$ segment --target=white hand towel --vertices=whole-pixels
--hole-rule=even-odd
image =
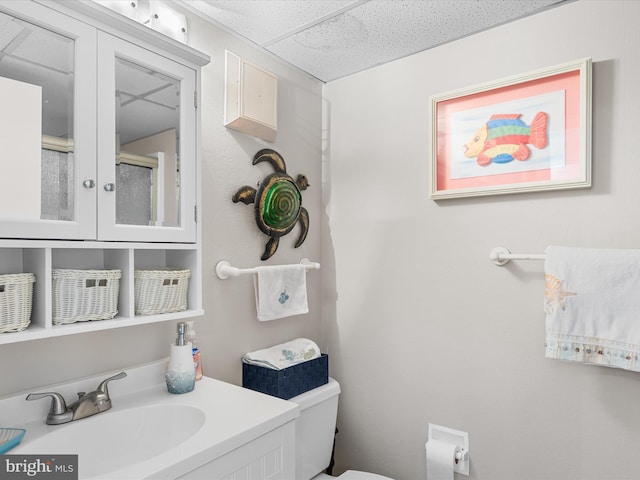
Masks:
[[[308,313],[306,278],[306,269],[304,265],[283,265],[281,266],[274,266],[258,267],[254,278],[256,298],[257,316],[259,321],[267,321],[294,315]]]
[[[264,349],[245,354],[242,359],[244,363],[262,366],[273,369],[280,370],[302,362],[318,358],[321,354],[317,344],[310,340],[305,338],[299,338],[288,342]]]
[[[638,356],[640,352],[640,250],[593,249],[562,247],[548,247],[546,251],[545,269],[546,357],[557,359],[640,371]]]

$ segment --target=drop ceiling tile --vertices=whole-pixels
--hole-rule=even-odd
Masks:
[[[215,21],[261,46],[272,40],[290,32],[294,32],[304,26],[331,15],[335,12],[362,2],[354,0],[209,0],[184,0],[185,4],[200,11]]]
[[[245,37],[293,65],[326,82],[437,46],[537,12],[548,7],[561,4],[568,0],[171,0],[177,3],[182,3],[200,12],[214,23]]]
[[[268,50],[322,80],[329,81],[454,40],[508,21],[528,15],[541,8],[557,3],[559,0],[535,0],[531,1],[491,0],[480,1],[457,0],[372,0],[335,17],[269,45]]]
[[[22,30],[24,28],[15,21],[14,21],[12,17],[1,12],[0,13],[0,51],[4,50]]]

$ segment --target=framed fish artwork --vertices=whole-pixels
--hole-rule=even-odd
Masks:
[[[430,97],[431,117],[431,199],[436,200],[454,198],[562,189],[587,188],[591,186],[591,58],[585,58],[552,67]]]

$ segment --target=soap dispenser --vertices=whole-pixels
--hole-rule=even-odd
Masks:
[[[186,325],[184,321],[177,324],[177,338],[175,344],[170,345],[170,357],[167,372],[165,377],[168,390],[170,393],[179,394],[190,392],[194,389],[196,373],[195,371],[191,344],[185,340],[186,330]]]

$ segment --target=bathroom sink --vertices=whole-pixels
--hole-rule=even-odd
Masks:
[[[51,431],[13,451],[22,454],[77,454],[83,477],[99,476],[134,464],[145,458],[152,458],[174,448],[194,435],[203,425],[206,417],[203,411],[196,407],[177,404],[161,404],[124,409],[119,411],[114,409],[91,417],[59,426],[50,427]]]
[[[300,414],[296,404],[204,376],[190,393],[182,394],[169,394],[165,381],[166,361],[162,360],[126,369],[127,378],[115,383],[109,393],[113,403],[112,409],[89,417],[59,425],[45,424],[50,406],[48,402],[26,401],[26,394],[32,392],[57,392],[67,399],[73,399],[75,392],[88,391],[115,372],[106,372],[61,384],[46,385],[0,398],[0,426],[26,430],[23,440],[9,453],[34,455],[44,461],[63,454],[78,455],[78,480],[133,480],[226,478],[235,473],[247,470],[269,452],[289,452],[279,462],[286,473],[283,478],[294,478],[295,465],[292,450],[295,439],[293,422]]]

